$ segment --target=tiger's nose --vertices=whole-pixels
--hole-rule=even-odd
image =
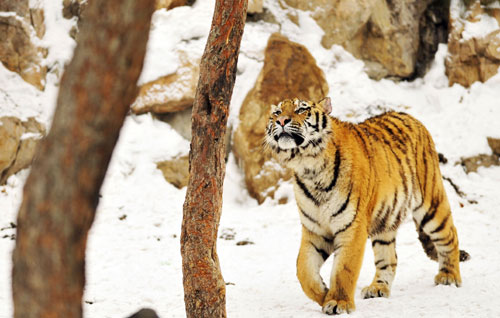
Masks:
[[[288,123],[292,120],[291,119],[287,117],[283,116],[281,116],[277,118],[277,122],[283,127]]]

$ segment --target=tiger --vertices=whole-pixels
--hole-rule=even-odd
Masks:
[[[417,119],[403,112],[388,111],[357,124],[340,120],[330,115],[332,110],[331,99],[327,97],[318,102],[295,99],[286,99],[270,107],[270,114],[264,139],[264,147],[284,166],[292,171],[293,187],[302,227],[302,235],[297,261],[297,277],[305,294],[320,305],[326,315],[349,313],[355,310],[354,294],[362,263],[366,242],[369,237],[373,250],[376,273],[370,285],[362,289],[362,298],[389,297],[397,266],[396,243],[396,232],[410,210],[418,233],[418,237],[428,257],[439,263],[439,270],[434,279],[435,284],[454,285],[460,287],[462,283],[459,262],[471,258],[467,252],[459,250],[457,232],[453,222],[449,203],[444,188],[434,143],[429,132]],[[334,257],[329,289],[320,276],[320,268],[332,253]]]

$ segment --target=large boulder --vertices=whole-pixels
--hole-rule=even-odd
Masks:
[[[17,73],[27,82],[42,90],[45,88],[45,79],[47,71],[47,67],[43,65],[42,60],[47,55],[47,50],[39,45],[40,39],[44,35],[45,29],[43,21],[43,9],[29,8],[27,0],[21,1],[2,1],[0,4],[0,30],[0,60],[7,69]]]
[[[500,10],[498,6],[494,7],[489,7],[482,4],[479,0],[475,1],[468,1],[469,5],[465,6],[457,1],[452,2],[451,27],[449,38],[448,48],[449,54],[445,62],[446,70],[450,85],[457,83],[467,87],[477,81],[483,82],[498,73],[498,69],[500,65]]]
[[[4,184],[10,176],[25,168],[29,167],[34,157],[36,148],[40,140],[45,134],[45,128],[33,118],[30,118],[26,121],[22,121],[17,118],[11,117],[0,117],[0,185]]]
[[[268,197],[273,198],[281,180],[288,180],[291,176],[290,172],[282,168],[271,158],[270,154],[263,151],[262,143],[264,139],[265,129],[269,116],[269,109],[271,104],[275,104],[284,99],[297,97],[308,100],[320,100],[328,94],[328,88],[323,71],[316,65],[316,61],[304,46],[290,41],[285,37],[279,34],[273,34],[269,39],[265,52],[264,65],[259,75],[256,83],[246,97],[241,107],[239,118],[240,122],[233,139],[233,150],[239,164],[244,169],[246,186],[251,196],[255,198],[261,203]]]
[[[167,182],[172,184],[179,189],[185,186],[187,186],[189,178],[189,155],[183,156],[164,161],[158,162],[156,164],[158,169],[161,170],[163,175]]]
[[[423,54],[420,50],[420,29],[421,21],[429,5],[434,2],[444,6],[447,1],[431,0],[361,0],[357,1],[347,0],[313,0],[309,1],[295,0],[283,0],[291,7],[312,12],[312,16],[325,32],[321,43],[326,49],[335,44],[342,46],[356,57],[365,61],[367,74],[372,78],[379,79],[387,76],[402,78],[412,77],[416,71],[417,57]],[[442,23],[440,16],[434,15],[439,18],[431,23]],[[435,54],[436,47],[432,47],[434,51]]]
[[[150,112],[157,114],[171,113],[187,109],[191,107],[194,101],[195,94],[199,76],[199,61],[190,61],[184,53],[180,52],[179,56],[181,61],[181,64],[175,73],[167,75],[145,84],[140,87],[139,93],[131,108],[132,113],[139,114]]]

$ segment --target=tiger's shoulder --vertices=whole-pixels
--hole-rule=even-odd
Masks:
[[[387,111],[378,115],[370,117],[358,124],[353,124],[363,128],[377,126],[382,127],[387,130],[393,133],[401,133],[401,131],[405,129],[411,131],[417,131],[422,128],[425,129],[423,123],[410,114],[403,112],[394,111],[390,110],[392,111]],[[393,131],[394,128],[397,131]]]

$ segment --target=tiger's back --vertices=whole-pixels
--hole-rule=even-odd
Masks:
[[[359,124],[343,122],[328,115],[331,109],[329,98],[320,103],[305,102],[296,99],[284,101],[273,107],[267,131],[266,142],[278,160],[294,171],[294,190],[303,228],[302,240],[297,263],[297,274],[305,293],[322,306],[325,313],[339,313],[354,310],[354,291],[362,261],[366,239],[370,236],[375,256],[376,275],[371,285],[362,290],[363,298],[389,296],[397,265],[395,246],[396,229],[411,211],[422,244],[428,256],[439,261],[439,272],[435,279],[436,284],[461,284],[458,242],[441,176],[437,154],[430,134],[420,122],[405,113],[389,112],[369,119]],[[319,268],[332,252],[336,255],[328,290],[319,275]]]

